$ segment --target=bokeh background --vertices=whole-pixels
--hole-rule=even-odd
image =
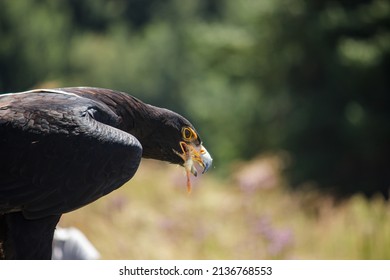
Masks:
[[[60,225],[79,227],[101,252],[102,258],[143,259],[386,259],[390,258],[390,208],[388,204],[390,177],[390,2],[385,0],[316,1],[302,0],[255,1],[251,0],[28,0],[0,0],[0,93],[13,92],[40,87],[91,86],[110,88],[127,92],[149,103],[171,109],[185,115],[197,128],[206,146],[214,158],[214,167],[209,173],[194,181],[195,188],[191,195],[186,194],[185,179],[181,168],[144,160],[135,178],[119,190],[83,209],[64,215]]]

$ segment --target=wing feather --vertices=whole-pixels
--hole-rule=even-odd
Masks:
[[[11,94],[0,96],[0,212],[22,210],[27,218],[36,218],[59,214],[73,210],[91,202],[119,187],[134,175],[138,167],[142,153],[142,147],[138,140],[132,135],[117,128],[120,118],[108,106],[101,102],[62,91],[38,90],[20,94]]]

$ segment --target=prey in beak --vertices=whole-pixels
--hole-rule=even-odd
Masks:
[[[206,172],[210,168],[212,164],[212,159],[210,155],[202,144],[197,145],[191,142],[180,141],[181,152],[174,151],[177,155],[183,159],[183,167],[185,168],[187,179],[187,190],[189,194],[191,191],[191,183],[190,174],[193,174],[196,178],[198,172],[195,166],[197,164],[203,169],[202,174]],[[188,136],[188,129],[192,133],[193,137],[197,137],[196,133],[190,128],[184,128],[187,129],[183,133],[183,135],[187,133]],[[186,139],[191,137],[185,137]]]

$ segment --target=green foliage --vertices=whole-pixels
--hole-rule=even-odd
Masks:
[[[390,39],[389,27],[390,5],[386,0],[344,1],[311,1],[305,0],[241,1],[180,0],[158,1],[154,0],[70,1],[20,1],[2,0],[0,4],[0,88],[2,92],[22,90],[53,81],[59,86],[89,85],[123,90],[151,103],[172,109],[187,116],[199,129],[203,139],[215,158],[215,164],[220,172],[234,160],[251,158],[260,153],[286,151],[291,159],[287,174],[295,187],[309,181],[338,193],[347,194],[360,190],[368,194],[378,191],[387,194],[390,181],[388,169],[390,165],[389,86],[388,82]]]
[[[59,12],[67,8],[62,1],[19,1],[5,0],[0,2],[0,90],[3,91],[13,91],[24,90],[39,82],[58,78],[63,72],[66,65],[66,59],[69,48],[67,45],[69,38],[68,34],[69,28],[69,23],[66,16]]]

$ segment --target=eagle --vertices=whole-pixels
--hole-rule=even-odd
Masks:
[[[61,215],[84,206],[102,197],[120,187],[134,176],[142,158],[149,158],[183,166],[187,173],[187,187],[190,192],[190,174],[197,175],[197,169],[203,169],[203,173],[209,169],[212,163],[212,158],[204,146],[197,130],[186,118],[170,110],[150,105],[126,93],[108,89],[88,87],[70,87],[51,89],[37,89],[23,92],[0,95],[0,238],[2,259],[51,259],[53,234]]]

